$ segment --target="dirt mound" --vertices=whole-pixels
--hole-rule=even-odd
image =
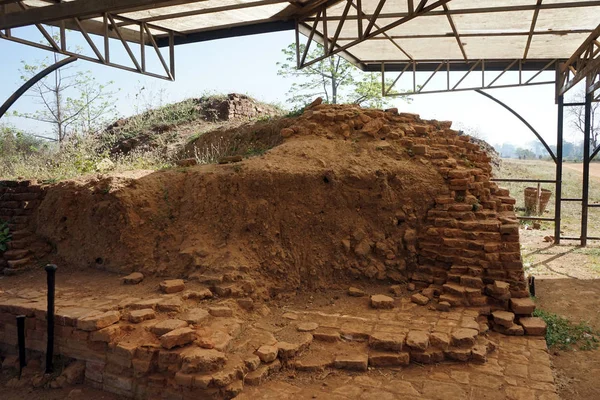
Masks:
[[[110,153],[115,154],[126,154],[138,148],[146,149],[158,147],[170,143],[180,146],[188,141],[190,136],[199,136],[206,131],[211,131],[222,127],[229,128],[236,127],[249,121],[264,118],[266,119],[283,115],[282,111],[276,107],[258,101],[246,95],[232,93],[225,96],[207,96],[199,98],[192,98],[156,109],[149,110],[139,115],[121,119],[108,126],[103,134],[111,143]]]
[[[197,277],[227,271],[249,274],[272,287],[313,287],[326,286],[359,277],[399,281],[414,279],[424,288],[431,283],[445,283],[450,267],[462,261],[481,265],[475,248],[455,250],[456,242],[427,238],[431,231],[444,226],[441,216],[458,213],[450,226],[467,230],[500,228],[495,211],[503,201],[490,197],[490,159],[465,137],[459,138],[448,122],[424,121],[414,115],[363,109],[356,106],[332,106],[318,105],[308,110],[289,127],[282,129],[283,143],[259,157],[228,165],[210,165],[147,173],[141,177],[100,177],[93,180],[64,182],[47,188],[47,194],[37,213],[37,233],[54,244],[58,257],[69,264],[104,268],[118,272],[139,271],[172,276]],[[448,211],[437,210],[457,201],[462,206]],[[514,261],[509,255],[502,258],[503,263]],[[523,278],[514,273],[511,279],[520,282]],[[481,260],[486,260],[481,244]]]

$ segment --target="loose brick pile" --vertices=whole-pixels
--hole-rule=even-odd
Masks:
[[[0,181],[0,221],[8,223],[8,227],[11,235],[11,240],[7,245],[7,251],[0,253],[0,270],[7,275],[12,274],[31,263],[36,256],[44,252],[44,246],[40,247],[40,243],[35,243],[35,236],[31,224],[31,218],[44,196],[44,192],[41,186],[35,182],[29,181]]]

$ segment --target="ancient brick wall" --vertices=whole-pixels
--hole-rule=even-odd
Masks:
[[[215,117],[219,120],[228,121],[228,120],[245,119],[252,119],[267,116],[267,117],[276,115],[280,112],[274,108],[274,107],[259,103],[248,96],[240,94],[233,93],[227,95],[227,99],[223,100],[212,100],[209,107],[203,106],[207,109],[213,109],[216,113]]]
[[[527,308],[533,310],[524,276],[519,243],[519,224],[514,211],[515,200],[509,196],[508,190],[500,188],[491,179],[492,168],[488,154],[477,144],[471,142],[469,137],[451,129],[451,121],[422,120],[418,115],[397,112],[396,108],[385,111],[362,109],[350,106],[334,106],[318,104],[309,106],[297,123],[281,131],[284,137],[314,134],[352,138],[358,133],[380,140],[399,142],[416,164],[432,165],[445,180],[446,186],[441,188],[432,207],[423,220],[418,214],[406,219],[410,229],[404,231],[403,244],[410,252],[405,273],[411,285],[437,304],[443,303],[443,309],[447,306],[467,306],[476,307],[486,314],[496,310],[514,310],[520,307],[512,304],[527,303]]]
[[[0,270],[7,274],[13,273],[31,263],[37,256],[46,251],[45,246],[40,247],[35,241],[34,227],[32,225],[32,216],[44,197],[44,191],[41,185],[34,181],[23,180],[25,181],[0,181],[0,221],[7,223],[11,237],[5,252],[0,252]]]

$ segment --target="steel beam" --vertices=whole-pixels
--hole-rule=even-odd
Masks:
[[[456,27],[453,19],[450,13],[450,10],[447,4],[443,4],[443,8],[446,14],[447,18],[452,30],[454,36],[465,61],[469,59],[468,58],[465,49],[458,31]]]
[[[534,11],[539,8],[540,10],[557,9],[595,7],[600,6],[600,1],[588,1],[586,2],[567,2],[543,4],[539,6],[535,4],[529,5],[505,6],[487,7],[478,7],[462,9],[454,9],[449,11],[450,15],[482,14],[517,11]],[[398,19],[406,17],[413,13],[409,10],[409,12],[391,13],[382,13],[378,16],[381,18],[387,18]],[[427,13],[430,16],[445,16],[447,12],[442,10],[438,11],[434,10]],[[339,20],[341,16],[332,16],[329,20]],[[352,16],[348,16],[349,21],[358,17]],[[305,21],[312,21],[313,17],[309,17]],[[372,15],[362,15],[365,17],[369,17]]]
[[[564,96],[560,95],[558,99],[557,128],[556,166],[555,205],[555,221],[554,244],[560,244],[561,226],[562,198],[562,186],[563,164],[563,137],[564,115]],[[557,76],[558,74],[558,67],[557,69]]]
[[[414,12],[396,20],[389,24],[379,28],[373,31],[365,32],[362,38],[357,39],[337,48],[333,49],[328,53],[307,62],[301,62],[299,66],[304,67],[309,66],[331,56],[345,51],[356,45],[379,35],[384,34],[389,30],[399,26],[419,17],[427,14],[433,10],[447,3],[452,0],[438,0],[428,5],[428,1],[424,0],[419,3]],[[368,28],[373,26],[376,23],[378,15],[371,15]],[[323,10],[328,8],[324,6],[319,13],[319,15],[316,20],[312,18],[311,22],[317,22],[320,18]],[[381,11],[383,0],[378,3],[376,14]],[[362,15],[361,10],[356,15]],[[329,40],[326,36],[322,40]],[[313,39],[309,38],[309,43]],[[345,0],[349,2],[353,0]],[[304,22],[304,19],[299,22]]]
[[[536,7],[533,16],[527,41],[523,57],[524,61],[527,57],[535,29],[535,28],[542,3],[543,0],[537,0]]]
[[[583,163],[582,201],[581,216],[581,239],[580,243],[584,248],[587,244],[589,200],[589,180],[590,154],[591,119],[592,103],[592,96],[590,93],[586,93],[585,99],[584,134]]]
[[[397,72],[405,70],[407,64],[410,69],[414,65],[415,72],[431,72],[437,70],[440,63],[446,63],[449,65],[451,72],[468,71],[472,65],[480,60],[470,60],[467,62],[461,59],[453,59],[451,60],[416,60],[412,61],[402,60],[391,60],[387,61],[375,60],[362,60],[366,65],[366,71],[371,72],[380,72],[382,63],[385,64],[385,70],[388,72]],[[545,67],[551,62],[556,62],[560,60],[547,59],[539,60],[529,60],[525,63],[519,63],[520,59],[511,59],[505,60],[485,59],[485,72],[494,71],[518,71],[522,72],[527,71],[539,71]]]
[[[291,19],[286,21],[265,21],[251,25],[243,25],[235,26],[213,30],[208,30],[193,32],[183,32],[186,36],[175,36],[174,44],[177,45],[201,42],[220,39],[245,36],[258,34],[293,30],[295,26],[295,22]],[[165,47],[169,45],[169,38],[161,36],[156,39],[157,47]]]
[[[384,89],[383,93],[388,96],[394,96],[412,94],[439,93],[483,89],[488,89],[551,84],[555,85],[555,80],[534,81],[542,72],[549,71],[550,67],[558,65],[558,60],[551,60],[547,62],[536,64],[536,70],[538,72],[526,80],[523,77],[523,72],[520,59],[514,60],[506,60],[499,64],[485,60],[476,60],[456,63],[445,61],[434,63],[422,63],[416,62],[404,63],[399,75],[388,88]],[[404,74],[412,66],[412,84],[412,91],[404,91],[400,94],[391,94],[393,88]],[[442,89],[436,89],[424,90],[426,86],[437,73],[437,75],[446,74],[446,87]],[[518,71],[518,82],[510,84],[497,84],[499,80],[507,71]],[[474,84],[463,87],[459,87],[472,72],[481,74],[481,80],[479,84]],[[485,73],[491,70],[487,68],[491,63],[492,71],[502,71],[491,82],[487,83],[484,81]],[[426,71],[431,73],[424,83],[417,82],[416,71],[422,72]],[[450,76],[451,72],[465,72],[454,85],[450,86]],[[385,84],[385,75],[389,70],[387,63],[381,63],[382,80],[382,84]],[[504,69],[497,69],[500,65]]]
[[[174,80],[174,32],[167,29],[144,23],[138,23],[140,32],[136,34],[136,42],[141,44],[140,58],[134,54],[124,33],[125,28],[119,27],[119,22],[132,20],[107,13],[103,15],[102,29],[104,44],[103,52],[97,47],[87,31],[85,26],[79,18],[73,18],[72,23],[83,36],[94,53],[95,57],[84,55],[68,50],[66,43],[66,29],[61,31],[59,47],[52,38],[47,38],[48,45],[0,32],[0,38],[10,41],[61,54],[67,56],[113,67],[161,79]],[[135,68],[110,61],[110,39],[114,36],[122,43]],[[150,44],[158,57],[165,71],[164,75],[146,71],[146,51],[144,42]],[[170,65],[166,63],[159,49],[150,29],[161,30],[168,36],[169,43]]]
[[[485,37],[503,37],[526,36],[530,36],[530,31],[513,31],[509,32],[487,32],[461,33],[460,38],[467,38],[474,37],[478,38]],[[388,35],[391,39],[418,39],[429,38],[433,39],[438,38],[446,38],[455,36],[453,32],[449,32],[445,33],[421,34]],[[576,30],[570,30],[534,31],[532,35],[537,36],[541,35],[545,36],[549,35],[558,36],[562,36],[570,34],[590,34],[594,29],[578,29]],[[349,41],[358,39],[358,36],[341,36],[339,40]],[[370,39],[371,41],[386,40],[384,37],[376,37]]]
[[[556,164],[558,159],[549,146],[543,138],[533,127],[533,126],[518,113],[510,107],[498,99],[487,93],[480,90],[474,90],[479,94],[484,96],[490,99],[503,107],[519,119],[522,123],[526,125],[529,129],[537,138],[542,144],[551,157]]]
[[[0,108],[0,119],[4,115],[13,104],[28,90],[34,85],[42,79],[51,73],[62,67],[71,63],[78,59],[75,57],[69,57],[53,64],[38,73],[27,81],[8,98]]]
[[[0,16],[0,29],[8,29],[26,26],[41,23],[45,23],[67,19],[99,16],[104,13],[129,12],[157,8],[163,6],[167,6],[191,3],[195,1],[183,0],[76,0],[78,1],[61,2],[43,7],[30,8],[19,12],[8,13]]]

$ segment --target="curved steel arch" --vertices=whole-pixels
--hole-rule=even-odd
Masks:
[[[542,144],[550,155],[555,163],[557,163],[557,159],[556,156],[546,142],[536,130],[519,114],[510,107],[498,99],[489,94],[484,92],[481,90],[476,90],[474,91],[492,100],[500,105],[509,111],[528,127]]]
[[[0,117],[1,119],[8,110],[22,95],[34,85],[46,76],[58,69],[77,60],[77,57],[69,57],[55,63],[49,66],[43,70],[27,81],[8,98],[0,108]]]

